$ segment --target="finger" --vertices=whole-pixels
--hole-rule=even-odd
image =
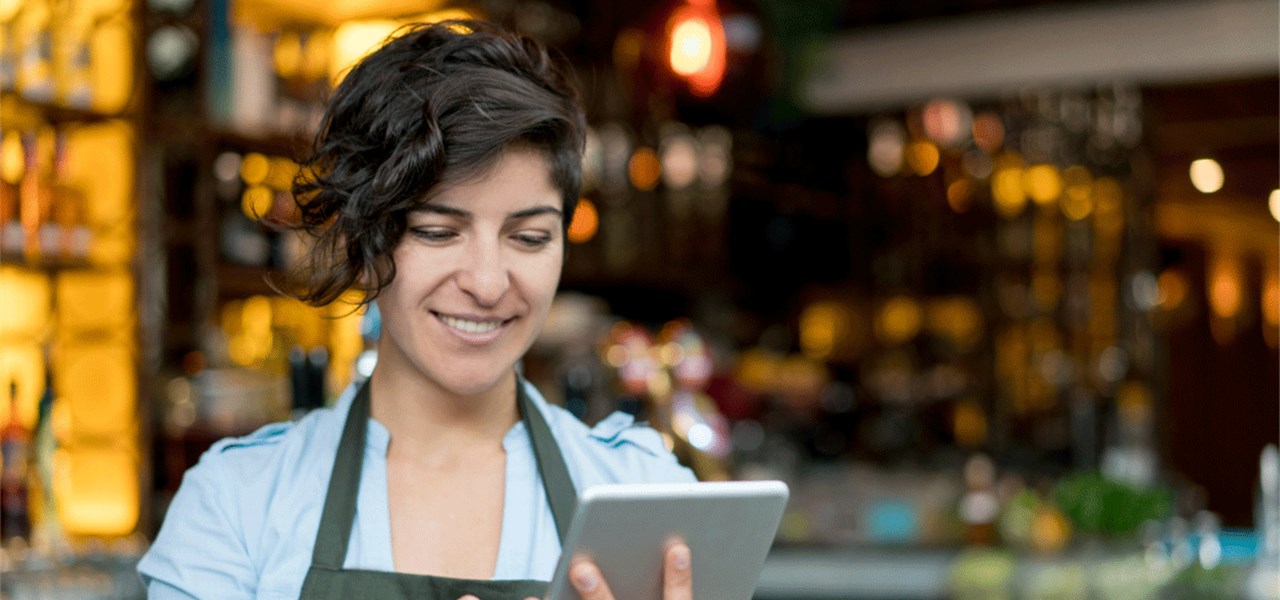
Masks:
[[[663,600],[692,600],[692,576],[691,549],[685,543],[675,543],[668,548],[665,554],[663,576]]]
[[[582,560],[574,563],[570,570],[570,581],[581,600],[615,600],[612,593],[597,567],[588,560]]]
[[[469,594],[457,598],[459,599],[457,600],[480,600],[479,598],[473,595]]]

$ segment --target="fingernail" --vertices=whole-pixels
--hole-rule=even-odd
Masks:
[[[675,567],[679,570],[683,571],[689,568],[690,560],[690,550],[686,547],[679,547],[674,550],[675,557],[674,560]]]
[[[578,589],[584,592],[591,592],[597,587],[598,581],[594,574],[588,569],[584,567],[576,570],[573,579]]]

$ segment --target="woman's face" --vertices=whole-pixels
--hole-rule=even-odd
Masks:
[[[562,194],[551,182],[549,163],[542,152],[515,147],[504,152],[491,172],[471,182],[443,187],[420,209],[408,215],[406,234],[393,253],[397,274],[376,300],[383,318],[383,335],[379,350],[379,367],[412,369],[443,392],[463,397],[483,393],[502,382],[541,330],[556,290],[563,260]]]

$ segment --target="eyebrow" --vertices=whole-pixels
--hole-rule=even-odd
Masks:
[[[545,214],[552,214],[563,219],[563,214],[560,209],[547,205],[540,205],[515,211],[507,215],[506,220],[518,220]],[[427,203],[419,207],[418,211],[444,215],[465,219],[469,219],[474,215],[469,211],[451,206]]]

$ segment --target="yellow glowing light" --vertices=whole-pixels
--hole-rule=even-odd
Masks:
[[[18,185],[22,178],[25,167],[25,158],[20,136],[16,131],[6,131],[3,136],[3,140],[0,144],[0,177],[3,181],[12,185]]]
[[[997,213],[1004,218],[1013,218],[1019,215],[1024,211],[1027,204],[1026,190],[1023,184],[1022,170],[1017,168],[1007,168],[996,171],[991,180],[993,204]]]
[[[77,127],[68,134],[69,153],[77,159],[71,162],[69,178],[75,181],[91,181],[92,185],[86,190],[89,196],[85,215],[89,225],[96,229],[125,227],[131,231],[133,212],[136,207],[134,181],[134,136],[130,126],[119,120],[110,120],[97,125]],[[95,240],[101,233],[95,232]]]
[[[249,153],[244,156],[241,162],[240,169],[241,177],[246,184],[251,185],[258,185],[263,183],[267,177],[270,169],[270,164],[268,158],[262,154],[258,153]]]
[[[955,213],[966,213],[972,206],[973,195],[975,192],[975,186],[972,180],[965,178],[961,178],[951,183],[947,188],[946,194],[948,204]]]
[[[104,438],[119,437],[131,430],[134,425],[136,380],[133,353],[128,346],[120,344],[91,344],[71,343],[63,349],[55,384],[60,394],[59,401],[67,404],[71,418],[70,430],[73,436]]]
[[[907,163],[915,173],[921,176],[927,176],[934,172],[939,164],[940,154],[938,147],[932,141],[918,140],[908,144],[905,157]]]
[[[291,188],[293,180],[299,169],[298,165],[289,159],[280,157],[268,158],[268,170],[263,182],[267,186],[273,189],[286,191]]]
[[[4,309],[0,311],[0,336],[11,337],[40,338],[49,322],[50,312],[51,286],[48,278],[41,273],[14,268],[0,267],[0,296],[3,300]]]
[[[1273,189],[1269,196],[1269,208],[1271,214],[1275,220],[1280,221],[1280,189]]]
[[[579,244],[589,242],[597,234],[599,223],[599,215],[594,203],[585,198],[581,198],[575,210],[573,218],[567,232],[568,241]]]
[[[334,32],[332,42],[332,54],[329,62],[331,83],[335,86],[341,81],[347,71],[360,60],[384,44],[401,24],[395,20],[360,20],[343,22]]]
[[[60,275],[56,282],[57,319],[59,329],[66,331],[129,327],[132,321],[134,292],[133,277],[126,271],[104,272],[100,271],[69,271]]]
[[[241,324],[243,331],[254,334],[259,334],[269,332],[272,324],[272,306],[269,298],[262,296],[252,296],[244,301],[241,316]]]
[[[887,344],[896,344],[910,340],[919,332],[923,319],[923,311],[920,305],[912,298],[905,296],[898,296],[887,301],[880,310],[875,322],[875,329],[878,336]]]
[[[133,44],[134,32],[131,25],[130,16],[127,11],[95,26],[90,44],[90,52],[92,57],[90,79],[93,92],[91,100],[92,108],[101,112],[114,113],[123,110],[131,99],[133,92]]]
[[[319,80],[327,75],[333,46],[332,35],[328,30],[319,30],[309,34],[303,47],[300,68],[302,77],[308,80]]]
[[[276,73],[283,78],[290,79],[296,76],[301,71],[303,56],[303,46],[299,35],[294,32],[283,32],[277,38],[273,51],[273,62]]]
[[[669,56],[672,69],[677,75],[688,76],[707,68],[711,61],[712,53],[712,38],[711,29],[707,22],[699,18],[688,18],[676,24],[671,32],[671,44]]]
[[[800,318],[800,344],[805,355],[816,360],[825,360],[833,354],[842,334],[847,327],[847,320],[843,308],[835,302],[817,302],[803,309]]]
[[[1234,317],[1240,310],[1242,298],[1242,268],[1238,260],[1231,257],[1219,257],[1212,262],[1210,269],[1208,287],[1209,303],[1214,315],[1225,319]]]
[[[1213,193],[1221,189],[1224,183],[1224,173],[1220,164],[1215,160],[1208,158],[1193,160],[1189,169],[1189,176],[1194,187],[1199,191],[1206,194]]]
[[[972,132],[975,144],[988,154],[993,154],[1003,145],[1005,130],[1001,118],[995,113],[986,112],[975,116],[972,126]]]
[[[652,148],[641,147],[634,152],[628,163],[628,172],[631,183],[637,189],[643,191],[651,191],[657,186],[661,175],[661,167],[658,155]]]
[[[1027,195],[1038,204],[1043,206],[1053,203],[1061,195],[1063,187],[1062,177],[1052,165],[1046,164],[1036,164],[1026,169],[1023,174],[1023,184],[1026,189]]]
[[[269,188],[255,185],[246,189],[242,196],[242,203],[241,208],[245,216],[252,220],[257,220],[265,216],[270,210],[275,197]]]
[[[57,450],[55,462],[60,472],[55,475],[55,490],[59,520],[67,532],[75,535],[98,536],[118,536],[130,533],[136,527],[139,511],[138,462],[134,448],[74,449]]]
[[[0,22],[9,22],[17,13],[23,4],[23,0],[0,0]]]

